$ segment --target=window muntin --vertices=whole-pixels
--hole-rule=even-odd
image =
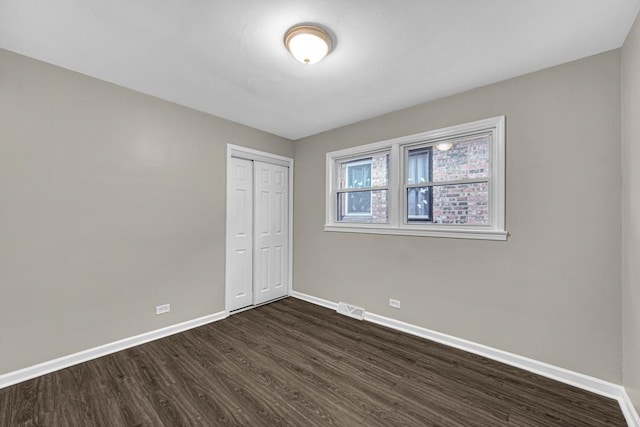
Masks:
[[[337,222],[364,223],[388,223],[388,202],[387,198],[389,177],[389,151],[380,153],[374,153],[368,156],[336,161],[338,173],[338,187],[336,205],[336,218]]]
[[[327,153],[327,190],[325,231],[333,231],[466,238],[496,240],[506,240],[505,219],[505,149],[504,116],[503,116],[340,150]],[[350,184],[346,173],[347,163],[357,166],[358,161],[371,162],[371,183],[367,184],[365,179],[360,189],[359,179],[353,178]],[[363,193],[371,198],[360,200],[361,208],[347,215],[348,195],[352,192]],[[384,161],[377,171],[375,157],[383,154]],[[366,200],[370,200],[371,215],[367,215]],[[353,215],[364,211],[365,215]],[[379,173],[384,167],[384,174]]]

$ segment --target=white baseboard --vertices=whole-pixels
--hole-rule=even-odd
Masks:
[[[35,365],[31,366],[15,371],[0,375],[0,389],[6,387],[43,375],[81,363],[101,357],[106,355],[168,336],[223,319],[229,315],[225,310],[214,314],[191,320],[106,344]]]
[[[623,394],[622,398],[619,400],[621,408],[626,420],[629,427],[640,427],[640,417],[625,389],[623,388],[622,392]]]
[[[333,310],[337,310],[338,307],[338,303],[333,302],[320,298],[309,295],[295,291],[291,291],[291,296],[326,308]]]
[[[365,312],[364,320],[459,349],[475,354],[553,379],[618,401],[629,427],[640,427],[640,420],[636,411],[623,386],[563,368],[515,354],[435,331],[369,312]],[[293,291],[290,296],[333,310],[337,310],[337,303],[313,296]]]

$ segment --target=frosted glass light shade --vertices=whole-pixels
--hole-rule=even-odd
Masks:
[[[332,42],[331,38],[327,32],[318,27],[309,25],[299,25],[293,27],[287,31],[284,42],[286,47],[297,60],[305,64],[314,64],[322,60],[331,50],[332,46]]]

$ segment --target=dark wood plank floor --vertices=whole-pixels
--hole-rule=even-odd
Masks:
[[[232,316],[228,319],[107,356],[0,390],[0,425],[5,426],[176,426],[181,425],[316,426],[622,426],[626,425],[617,402],[484,358],[368,323],[350,319],[323,308],[290,298]]]

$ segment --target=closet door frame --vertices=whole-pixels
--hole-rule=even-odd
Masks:
[[[289,171],[288,176],[288,184],[289,188],[288,195],[288,270],[286,273],[288,276],[288,282],[286,295],[291,295],[292,290],[293,268],[293,191],[294,159],[233,144],[227,144],[226,178],[225,187],[231,178],[231,173],[230,162],[231,158],[237,158],[268,163],[287,167]],[[226,216],[225,265],[225,312],[230,315],[230,293],[229,289],[230,275],[230,259],[231,241],[229,221],[229,199],[225,189]],[[244,310],[244,309],[234,310],[233,314]],[[255,307],[255,304],[246,308],[247,309]]]

